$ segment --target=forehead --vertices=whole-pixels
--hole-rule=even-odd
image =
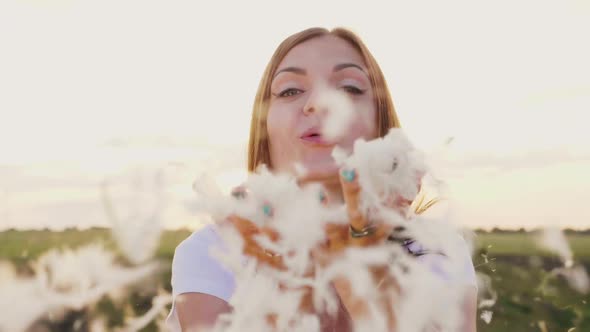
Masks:
[[[301,67],[305,69],[310,69],[324,67],[332,68],[335,64],[346,63],[354,63],[359,65],[365,67],[364,61],[360,53],[347,41],[338,37],[330,35],[316,37],[299,44],[291,49],[280,63],[278,69],[286,67]]]

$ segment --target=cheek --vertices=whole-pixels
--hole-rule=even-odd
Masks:
[[[294,130],[295,120],[293,114],[283,109],[271,106],[268,112],[266,123],[270,142],[272,143],[270,144],[285,140],[288,136],[288,134]]]
[[[362,137],[368,140],[372,139],[377,137],[376,116],[376,108],[372,102],[367,102],[362,105],[359,105],[355,118],[350,129],[351,137],[353,141],[358,138]]]
[[[270,157],[272,169],[279,171],[289,171],[289,167],[296,158],[297,150],[295,139],[297,127],[297,113],[287,108],[281,107],[273,107],[272,104],[267,116],[266,122],[269,142],[270,142]]]

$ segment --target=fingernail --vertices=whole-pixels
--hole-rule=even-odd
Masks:
[[[352,182],[355,178],[356,174],[354,169],[350,170],[344,169],[342,172],[342,177],[348,182]]]
[[[267,216],[269,217],[272,216],[272,209],[270,205],[268,204],[264,204],[263,207],[263,213]]]
[[[232,190],[231,196],[237,199],[244,199],[246,197],[246,193],[245,190],[241,189],[237,189],[233,191]]]
[[[319,198],[320,202],[324,203],[326,200],[326,196],[324,192],[322,191],[320,191],[319,194]]]

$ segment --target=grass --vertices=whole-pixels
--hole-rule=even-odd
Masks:
[[[580,294],[572,290],[564,279],[553,276],[549,271],[562,263],[555,255],[535,245],[535,235],[530,233],[479,233],[476,239],[476,252],[473,256],[477,271],[489,276],[493,289],[498,296],[497,304],[488,310],[494,311],[490,325],[478,319],[478,332],[521,331],[543,331],[542,325],[549,331],[567,331],[575,326],[574,332],[583,331],[590,331],[590,300],[589,295]],[[50,248],[73,248],[87,243],[100,241],[108,248],[116,250],[116,246],[107,229],[91,229],[83,231],[67,230],[62,232],[40,231],[10,231],[0,232],[0,260],[7,260],[13,262],[21,273],[31,272],[30,263]],[[151,294],[144,294],[138,291],[130,296],[128,303],[114,303],[106,298],[97,303],[96,309],[108,317],[107,321],[110,327],[122,324],[122,313],[131,311],[138,315],[149,309]],[[173,257],[175,247],[191,233],[186,230],[164,232],[155,256],[169,267]],[[576,259],[590,271],[590,235],[577,233],[566,236]],[[170,270],[168,267],[158,278],[159,286],[170,291]],[[151,324],[145,331],[155,331],[155,325]],[[63,326],[49,330],[64,330]]]
[[[535,238],[538,236],[534,233],[483,233],[476,236],[476,243],[478,248],[486,248],[488,253],[493,256],[498,255],[536,256],[553,257],[555,254],[541,248],[535,244]],[[590,236],[583,234],[568,234],[567,239],[575,258],[580,259],[590,259]]]

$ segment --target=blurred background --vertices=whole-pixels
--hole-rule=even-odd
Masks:
[[[384,71],[403,127],[418,147],[430,153],[439,175],[447,184],[448,208],[456,224],[477,231],[474,259],[478,272],[489,276],[498,297],[491,322],[479,319],[480,331],[546,331],[590,328],[588,294],[577,292],[549,272],[562,263],[558,257],[535,246],[535,230],[550,227],[564,228],[576,261],[588,270],[590,259],[590,194],[590,141],[586,122],[590,106],[590,50],[587,46],[590,27],[590,1],[578,0],[554,2],[524,1],[418,1],[334,1],[285,3],[266,1],[143,1],[3,0],[0,4],[0,258],[16,265],[18,274],[34,274],[29,264],[52,247],[74,247],[99,238],[115,249],[117,244],[110,231],[140,220],[137,227],[152,228],[161,239],[154,255],[168,264],[177,243],[209,220],[194,211],[193,181],[204,174],[215,177],[225,191],[245,177],[245,155],[253,97],[266,64],[278,43],[290,34],[312,26],[351,28],[362,37]],[[101,308],[108,316],[106,327],[113,327],[125,320],[114,305]],[[150,292],[130,306],[139,314],[149,310]],[[169,270],[160,275],[161,287],[169,290]]]

